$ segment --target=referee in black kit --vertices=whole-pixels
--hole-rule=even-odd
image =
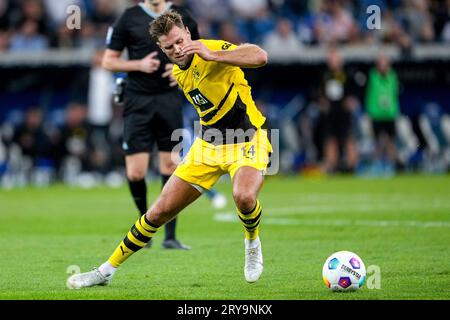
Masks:
[[[150,154],[155,142],[159,150],[160,170],[163,186],[176,168],[176,164],[172,161],[171,152],[177,141],[171,141],[172,132],[176,129],[183,127],[181,107],[185,101],[172,75],[172,65],[151,37],[149,33],[149,24],[157,17],[168,10],[173,10],[181,14],[194,39],[200,39],[197,24],[184,7],[174,5],[164,0],[146,0],[136,5],[127,9],[108,32],[107,41],[107,48],[102,62],[104,68],[113,72],[128,72],[124,93],[124,124],[123,149],[125,153],[126,173],[131,193],[140,214],[145,214],[147,210],[147,188],[145,179],[150,159]],[[163,248],[187,250],[191,248],[177,240],[175,235],[176,219],[165,225],[165,239],[163,243]],[[121,58],[124,48],[128,49],[128,61]]]

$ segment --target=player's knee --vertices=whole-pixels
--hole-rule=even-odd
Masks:
[[[171,211],[168,206],[164,205],[164,203],[156,203],[151,209],[147,211],[146,216],[147,220],[157,226],[161,226],[168,222],[172,217],[172,215]]]
[[[160,170],[161,174],[168,175],[174,174],[173,173],[177,167],[177,165],[175,163],[171,162],[172,163],[168,164],[161,165]]]
[[[133,168],[134,169],[128,169],[127,172],[127,176],[128,180],[133,181],[139,181],[145,178],[146,174],[146,170]]]
[[[256,197],[252,192],[248,191],[240,191],[236,192],[233,192],[233,196],[237,207],[241,212],[246,212],[250,211],[254,208],[256,201]]]
[[[146,212],[146,219],[152,224],[159,227],[160,226],[161,226],[166,222],[162,218],[161,212],[154,210],[154,208],[151,209]]]

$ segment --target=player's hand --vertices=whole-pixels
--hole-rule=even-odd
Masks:
[[[208,48],[202,43],[199,41],[193,41],[182,49],[183,53],[187,55],[195,53],[196,54],[200,56],[203,60],[209,61],[213,61],[217,58],[216,57],[215,51],[213,51]]]
[[[161,63],[159,59],[155,58],[156,57],[158,53],[155,51],[149,54],[140,61],[140,71],[146,73],[152,73],[158,70],[160,66],[160,62]]]
[[[163,78],[168,78],[169,80],[169,85],[170,87],[174,87],[178,85],[176,81],[172,71],[173,69],[173,64],[168,63],[168,64],[165,65],[165,71],[162,75]]]

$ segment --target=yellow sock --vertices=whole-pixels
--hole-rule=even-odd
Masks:
[[[262,208],[258,199],[255,207],[252,211],[244,213],[243,213],[238,210],[238,215],[243,224],[244,228],[245,234],[246,239],[250,240],[254,240],[258,237],[259,233],[259,224],[261,219],[262,209]]]
[[[157,231],[159,227],[152,224],[146,219],[145,215],[142,215],[132,227],[126,236],[123,240],[115,250],[108,260],[113,267],[118,267],[134,253],[143,248],[147,244]]]

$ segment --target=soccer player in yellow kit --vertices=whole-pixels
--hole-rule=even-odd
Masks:
[[[97,285],[104,285],[109,283],[117,268],[134,253],[142,248],[154,235],[159,228],[173,218],[182,210],[199,197],[205,189],[209,190],[223,174],[229,173],[232,179],[233,197],[237,207],[237,213],[244,226],[245,238],[245,258],[244,273],[246,281],[250,283],[257,281],[263,270],[263,260],[259,230],[262,208],[257,196],[263,184],[263,175],[267,167],[272,149],[265,126],[266,119],[257,108],[251,96],[251,89],[246,80],[242,68],[255,68],[264,66],[268,59],[266,52],[256,45],[250,44],[235,45],[219,40],[206,40],[192,41],[188,29],[184,26],[181,16],[175,12],[171,11],[161,15],[151,23],[150,32],[162,50],[174,64],[173,75],[188,99],[198,111],[202,128],[201,134],[195,141],[188,153],[168,181],[153,206],[135,224],[107,261],[93,271],[72,275],[67,282],[68,287],[77,289]]]

